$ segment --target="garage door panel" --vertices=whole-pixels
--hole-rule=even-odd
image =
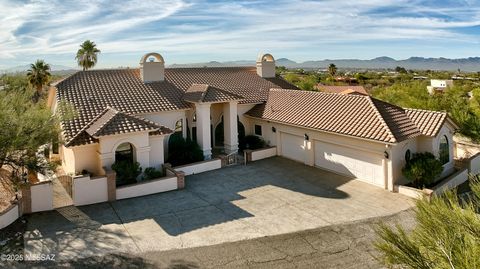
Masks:
[[[304,162],[305,158],[304,142],[304,138],[302,136],[298,136],[285,133],[281,133],[281,155],[287,158],[295,160],[300,162]]]
[[[384,185],[384,179],[382,161],[381,157],[368,152],[364,152],[341,146],[318,141],[315,141],[315,165],[318,167],[334,171],[338,173],[357,178],[367,182],[382,186]]]

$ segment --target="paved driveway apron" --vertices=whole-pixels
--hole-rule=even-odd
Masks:
[[[191,176],[186,179],[187,187],[183,190],[81,207],[65,207],[52,212],[38,213],[30,216],[28,222],[28,231],[25,235],[25,251],[30,254],[56,254],[58,259],[66,259],[117,252],[135,253],[202,246],[292,232],[396,213],[411,207],[412,203],[407,197],[386,191],[377,187],[279,157],[275,157],[250,164],[246,166],[235,166]]]

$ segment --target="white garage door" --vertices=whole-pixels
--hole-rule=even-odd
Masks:
[[[382,164],[382,156],[349,148],[318,141],[315,141],[315,165],[321,168],[324,168],[345,175],[355,177],[361,180],[380,186],[384,187],[384,176]]]
[[[304,140],[304,136],[298,136],[285,133],[281,133],[281,155],[287,158],[295,160],[301,162],[305,162]]]

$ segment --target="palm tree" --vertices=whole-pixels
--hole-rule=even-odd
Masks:
[[[33,100],[38,101],[38,98],[41,96],[43,88],[49,81],[51,76],[50,71],[50,65],[46,63],[42,60],[37,60],[36,62],[30,65],[30,69],[27,72],[27,78],[30,85],[36,89],[36,93]]]
[[[93,67],[97,62],[97,54],[100,53],[100,50],[96,48],[96,44],[90,40],[86,40],[80,45],[80,49],[77,52],[76,59],[78,63],[79,66],[83,67],[83,71],[85,71]]]
[[[337,68],[335,64],[331,63],[328,68],[328,73],[331,74],[329,75],[333,77],[336,73],[337,72]]]

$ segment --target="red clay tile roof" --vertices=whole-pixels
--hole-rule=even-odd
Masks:
[[[150,131],[159,131],[163,134],[173,133],[173,131],[165,127],[148,120],[127,114],[114,109],[109,107],[94,120],[85,131],[90,135],[94,137],[127,133],[133,132]]]
[[[184,96],[184,100],[188,102],[216,102],[235,101],[235,100],[239,101],[244,99],[242,96],[232,93],[204,84],[192,84],[186,91]]]
[[[62,122],[64,138],[67,143],[75,137],[82,138],[81,144],[97,142],[94,138],[83,132],[84,127],[108,106],[113,107],[118,110],[131,115],[186,109],[192,106],[183,99],[186,90],[193,84],[206,84],[219,90],[244,97],[239,103],[259,103],[265,101],[270,88],[279,88],[298,89],[281,78],[262,78],[257,75],[255,67],[224,67],[220,68],[165,68],[165,81],[160,82],[144,83],[140,80],[139,69],[100,70],[80,71],[55,84],[57,89],[56,94],[57,101],[65,100],[73,104],[79,115],[73,120]]]
[[[398,107],[365,95],[342,95],[330,93],[271,89],[267,102],[256,106],[246,113],[249,116],[256,118],[288,124],[356,137],[389,143],[395,143],[424,134],[422,130],[423,126],[431,126],[427,122],[419,126],[408,114],[408,110]],[[447,114],[442,112],[433,112],[440,114]],[[430,123],[430,120],[425,120]]]
[[[98,142],[98,138],[102,136],[112,135],[144,131],[150,131],[153,135],[173,133],[173,131],[168,128],[145,119],[124,113],[110,107],[108,107],[100,113],[78,133],[78,135],[73,137],[65,146],[76,146],[91,143]]]
[[[329,93],[347,94],[351,94],[355,92],[367,95],[368,94],[366,90],[365,90],[363,86],[336,86],[322,85],[320,84],[316,86],[318,90]]]
[[[405,109],[406,113],[411,120],[417,125],[423,135],[430,136],[436,136],[440,130],[447,118],[447,113],[443,112],[432,111],[416,109]]]

